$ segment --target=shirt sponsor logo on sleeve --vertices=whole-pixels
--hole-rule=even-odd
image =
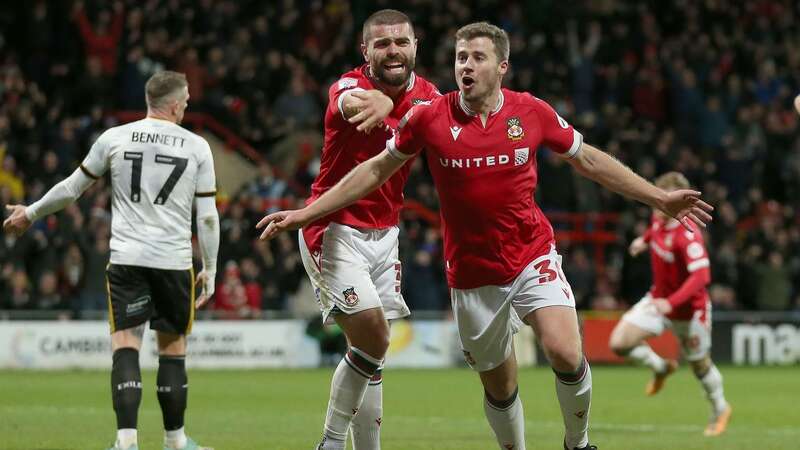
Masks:
[[[517,141],[524,138],[524,131],[521,124],[519,117],[510,117],[507,121],[507,127],[508,125],[507,134],[508,138],[513,141]]]
[[[358,82],[358,80],[354,78],[348,78],[350,77],[346,78],[342,78],[339,82],[338,85],[339,90],[351,88],[357,86]]]
[[[705,253],[702,245],[697,242],[693,242],[687,246],[686,252],[690,259],[696,259],[702,257]]]

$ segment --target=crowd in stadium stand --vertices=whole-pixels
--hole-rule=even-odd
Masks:
[[[364,61],[359,51],[360,25],[369,13],[386,6],[403,10],[413,18],[419,42],[417,70],[445,92],[453,90],[453,34],[458,27],[479,18],[498,24],[511,34],[511,69],[504,86],[531,92],[549,102],[594,145],[604,149],[649,179],[672,169],[683,172],[717,210],[707,233],[713,268],[712,299],[717,309],[800,310],[800,128],[791,101],[800,88],[799,3],[788,0],[724,0],[657,2],[596,1],[576,9],[574,2],[320,1],[147,0],[66,2],[37,0],[0,5],[0,193],[3,204],[33,201],[76,168],[98,133],[115,124],[111,111],[144,109],[143,84],[153,72],[165,68],[186,72],[190,85],[190,111],[205,111],[250,143],[265,158],[256,179],[221,199],[222,247],[215,305],[224,318],[257,317],[262,310],[285,310],[305,278],[294,235],[285,234],[269,244],[257,241],[253,225],[264,214],[264,199],[302,200],[315,174],[318,148],[303,148],[296,136],[320,133],[328,86],[343,72]],[[107,262],[110,219],[107,180],[101,180],[65,211],[34,224],[34,229],[19,239],[5,234],[0,244],[0,310],[53,310],[68,318],[106,308],[104,270]],[[627,244],[647,227],[650,210],[594,186],[545,149],[538,153],[540,179],[537,199],[545,212],[616,213],[611,229],[620,239],[605,246],[599,265],[593,244],[562,239],[558,247],[580,308],[617,309],[637,300],[649,288],[649,259],[627,257]],[[404,292],[412,310],[446,310],[449,306],[441,259],[441,238],[434,222],[416,209],[405,216],[401,246],[404,264]],[[437,211],[437,198],[422,157],[416,160],[405,195],[430,211]],[[571,222],[554,221],[558,231],[575,231]]]

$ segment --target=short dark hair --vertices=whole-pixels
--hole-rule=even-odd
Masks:
[[[404,13],[400,11],[392,9],[384,9],[374,13],[367,18],[363,25],[362,34],[363,43],[366,44],[369,39],[369,31],[371,26],[382,25],[391,25],[408,23],[411,29],[413,36],[414,30],[410,18]]]
[[[476,22],[464,26],[457,31],[455,36],[456,40],[471,40],[480,37],[485,37],[491,39],[494,45],[496,55],[500,61],[508,60],[510,51],[510,47],[508,34],[500,28],[487,22]]]
[[[186,78],[185,74],[172,71],[159,71],[150,77],[146,83],[145,87],[146,101],[148,106],[155,107],[161,106],[165,99],[176,92],[188,86],[188,82]]]

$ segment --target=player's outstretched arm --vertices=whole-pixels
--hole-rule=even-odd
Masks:
[[[10,212],[9,217],[2,223],[5,232],[21,235],[38,219],[61,210],[73,202],[94,182],[94,178],[87,176],[80,167],[74,171],[70,176],[54,186],[38,201],[29,206],[21,205],[5,205]]]
[[[688,219],[703,227],[713,218],[709,214],[714,208],[700,199],[701,192],[686,189],[667,192],[659,188],[642,178],[616,159],[604,152],[590,145],[584,143],[576,156],[569,160],[573,167],[582,175],[617,193],[639,201],[659,210],[680,221],[687,229],[691,230]]]
[[[358,165],[332,188],[315,201],[304,208],[297,210],[281,211],[265,216],[255,227],[259,229],[266,227],[260,236],[261,240],[270,239],[280,232],[287,230],[297,230],[307,224],[332,213],[357,201],[376,189],[392,176],[408,160],[401,160],[385,150],[374,157]]]
[[[393,100],[379,90],[374,90],[362,91],[360,90],[347,93],[342,103],[342,111],[345,118],[352,124],[358,124],[357,130],[369,133],[372,129],[381,124],[394,108]]]
[[[196,302],[196,309],[202,308],[211,298],[215,292],[217,259],[220,237],[219,217],[214,196],[198,197],[196,201],[196,215],[198,239],[203,265],[201,272],[197,276],[195,282],[201,289],[201,293]]]

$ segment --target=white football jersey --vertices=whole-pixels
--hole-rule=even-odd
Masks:
[[[187,270],[192,264],[191,226],[193,202],[196,196],[214,196],[216,192],[215,172],[210,148],[206,140],[174,123],[160,119],[147,118],[109,129],[98,138],[80,167],[87,176],[98,178],[110,169],[112,192],[112,230],[110,244],[110,263],[173,270]]]

